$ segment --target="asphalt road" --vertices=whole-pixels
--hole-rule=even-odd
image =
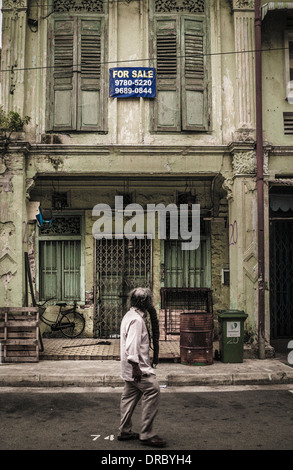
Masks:
[[[235,390],[200,391],[196,389],[188,391],[181,389],[174,392],[162,389],[160,409],[155,424],[155,432],[167,440],[168,446],[164,450],[164,454],[181,451],[216,450],[293,450],[292,426],[293,422],[293,392],[288,388],[272,388],[252,390],[245,388]],[[100,455],[115,456],[119,450],[134,456],[133,451],[143,449],[139,441],[121,442],[117,440],[119,421],[119,409],[120,391],[106,391],[102,389],[86,391],[42,390],[0,390],[0,450],[81,450],[108,451]],[[140,415],[140,403],[136,409],[133,421],[133,431],[139,431]],[[148,453],[156,449],[148,448]]]

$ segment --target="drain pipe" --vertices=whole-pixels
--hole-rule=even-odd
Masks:
[[[258,337],[259,359],[265,359],[265,271],[264,238],[264,189],[263,166],[263,133],[262,110],[262,74],[261,31],[261,4],[260,0],[255,0],[255,78],[256,100],[256,148],[257,170],[257,205],[258,233],[257,238],[258,242]]]

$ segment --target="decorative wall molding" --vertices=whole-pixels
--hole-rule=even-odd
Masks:
[[[254,10],[254,5],[255,7],[254,0],[229,0],[229,1],[231,8],[232,11],[239,10],[247,10],[245,11],[252,10],[250,11]]]
[[[53,11],[56,12],[87,12],[104,13],[104,0],[84,0],[80,1],[74,0],[53,0]]]
[[[254,0],[233,0],[234,8],[243,9],[254,9]]]
[[[256,155],[254,151],[249,151],[247,152],[242,152],[236,153],[234,154],[232,163],[233,169],[235,175],[249,175],[256,174]]]
[[[4,286],[5,293],[7,296],[7,290],[9,284],[16,275],[18,266],[17,261],[17,256],[14,250],[9,247],[15,246],[15,238],[16,228],[14,223],[10,221],[4,221],[6,222],[1,222],[0,231],[1,248],[0,253],[0,279]]]
[[[234,182],[232,178],[226,178],[223,183],[222,186],[225,191],[226,191],[227,195],[226,197],[228,201],[233,199],[233,184]]]
[[[35,186],[35,179],[33,178],[27,178],[26,181],[26,188],[25,186],[26,194],[26,199],[29,200],[30,198],[30,193]]]
[[[293,186],[293,179],[291,178],[276,178],[278,179],[271,180],[270,183],[274,185],[276,185]]]
[[[204,13],[205,9],[205,1],[203,0],[155,0],[155,10],[157,13],[164,12],[162,13],[175,12],[198,13]]]
[[[5,12],[10,13],[11,19],[16,20],[19,18],[19,14],[22,12],[26,12],[28,7],[27,6],[27,0],[3,0],[2,7],[3,14]]]
[[[27,7],[27,3],[26,0],[3,0],[3,9],[25,8]]]
[[[251,139],[252,134],[255,127],[255,78],[254,69],[255,71],[254,55],[251,51],[255,49],[254,38],[254,14],[252,11],[243,10],[239,11],[235,11],[234,16],[235,58],[235,62],[237,74],[236,79],[236,86],[237,90],[236,95],[237,99],[236,128],[241,136],[241,140]]]
[[[268,176],[269,174],[269,152],[268,150],[264,148],[263,151],[263,171],[265,176]]]
[[[245,274],[250,280],[254,285],[257,282],[258,278],[258,269],[257,271],[258,265],[257,246],[255,242],[253,241],[245,252],[243,258],[243,269]]]
[[[255,142],[255,129],[253,129],[245,127],[241,127],[235,131],[233,135],[233,139],[234,141],[243,142]]]

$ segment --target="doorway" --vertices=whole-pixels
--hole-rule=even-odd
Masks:
[[[121,239],[106,239],[96,240],[96,284],[95,307],[94,330],[94,336],[101,338],[119,338],[121,320],[127,309],[127,303],[129,292],[136,287],[145,287],[152,288],[152,240],[146,238],[140,239],[136,238],[132,240],[123,238]]]
[[[271,339],[293,338],[293,220],[291,219],[271,219],[270,224],[270,307],[271,329]]]

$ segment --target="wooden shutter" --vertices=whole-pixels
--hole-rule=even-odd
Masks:
[[[202,18],[195,19],[187,18],[183,17],[181,21],[182,53],[183,57],[182,64],[182,129],[191,131],[202,130],[206,130],[208,126],[207,91],[207,85],[206,81],[207,77],[205,47],[204,23]]]
[[[180,131],[180,93],[179,54],[179,37],[176,19],[164,19],[155,19],[155,52],[157,60],[157,95],[155,100],[154,121],[154,127],[156,130],[169,131]]]
[[[102,51],[102,43],[103,39],[102,28],[102,20],[88,19],[80,19],[80,41],[79,58],[80,68],[78,92],[78,100],[79,104],[78,111],[78,125],[81,130],[96,130],[100,129],[102,125],[103,109],[103,87],[101,86],[102,74],[101,63],[103,62]]]
[[[50,66],[52,70],[52,81],[50,85],[50,92],[49,103],[50,107],[49,126],[50,130],[62,131],[73,130],[91,131],[96,130],[103,130],[105,119],[105,91],[104,74],[102,65],[104,61],[104,18],[84,18],[80,16],[66,18],[60,17],[52,21],[52,28],[49,32],[49,40],[52,44]]]
[[[74,74],[74,68],[76,59],[75,54],[74,38],[75,36],[74,20],[70,19],[59,19],[54,21],[53,46],[53,76],[52,91],[51,95],[53,100],[52,113],[53,130],[72,130],[76,128],[76,74]]]

